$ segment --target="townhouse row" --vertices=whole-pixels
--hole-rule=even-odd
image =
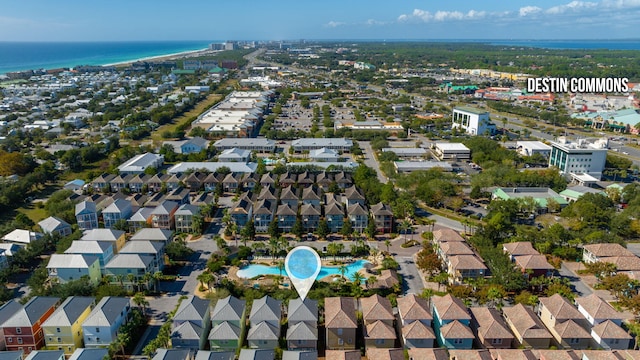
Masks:
[[[45,349],[62,351],[67,356],[73,354],[77,348],[107,348],[111,342],[115,341],[120,328],[128,322],[131,309],[129,298],[113,297],[104,297],[97,304],[95,298],[73,296],[63,300],[53,297],[35,297],[22,306],[15,300],[11,300],[0,307],[0,350],[17,351],[28,354],[35,350]]]

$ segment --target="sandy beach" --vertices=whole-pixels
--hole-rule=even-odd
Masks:
[[[104,66],[123,66],[132,64],[137,62],[144,61],[162,61],[180,59],[185,58],[202,56],[217,52],[218,51],[210,50],[207,48],[203,48],[205,49],[194,50],[175,53],[163,55],[141,58],[133,60],[126,61],[101,65]]]

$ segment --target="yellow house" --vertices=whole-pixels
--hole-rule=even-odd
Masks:
[[[78,348],[83,347],[83,337],[81,325],[88,316],[95,305],[95,299],[90,297],[68,297],[42,325],[46,350],[63,350],[66,355],[70,355]]]

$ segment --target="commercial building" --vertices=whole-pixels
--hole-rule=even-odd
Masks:
[[[605,138],[595,140],[589,139],[580,139],[575,142],[569,140],[565,137],[559,137],[556,142],[551,142],[552,149],[549,159],[549,166],[554,166],[558,168],[561,173],[574,176],[577,175],[589,175],[597,180],[601,179],[605,165],[607,153],[608,140]]]
[[[494,135],[497,129],[495,125],[490,120],[489,112],[477,108],[469,107],[456,107],[453,109],[452,120],[452,128],[460,129],[471,135]]]
[[[549,158],[551,151],[552,147],[539,141],[517,141],[516,144],[517,151],[520,155],[525,156],[532,156],[535,154],[539,154],[545,157],[545,158]]]
[[[401,162],[394,162],[394,165],[398,173],[405,173],[415,171],[425,170],[429,170],[435,168],[439,168],[445,171],[452,171],[452,167],[451,164],[445,162],[425,161],[405,161]]]
[[[293,140],[291,145],[296,152],[301,152],[307,150],[314,150],[324,148],[336,150],[336,151],[347,152],[353,147],[353,141],[349,139],[341,138],[302,138],[300,139]]]
[[[437,142],[439,143],[434,143],[433,148],[436,157],[441,160],[467,160],[471,158],[471,154],[470,149],[461,143],[449,143]]]
[[[214,145],[218,151],[228,150],[235,148],[245,150],[261,152],[272,152],[275,150],[276,144],[274,140],[267,139],[263,138],[222,138],[224,139],[217,140]]]
[[[118,167],[119,172],[121,175],[134,174],[143,174],[146,168],[152,167],[157,169],[161,167],[164,161],[164,157],[165,156],[151,153],[145,153],[136,156],[130,159]]]

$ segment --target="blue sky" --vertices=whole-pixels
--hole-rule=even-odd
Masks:
[[[134,0],[89,1],[85,0],[22,0],[3,2],[0,13],[0,41],[108,41],[131,40],[232,40],[343,39],[604,39],[639,38],[638,27],[640,23],[640,0],[546,1],[475,1],[461,0],[445,2],[429,0],[418,1],[410,0],[387,1],[377,0],[326,0],[320,1],[298,0],[204,0],[200,1]]]

